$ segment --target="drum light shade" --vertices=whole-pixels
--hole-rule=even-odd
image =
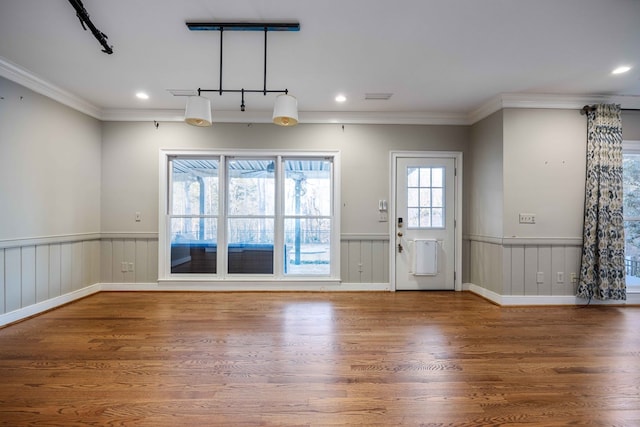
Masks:
[[[212,125],[211,102],[208,98],[200,96],[190,96],[188,99],[185,114],[185,122],[192,125],[197,126],[204,127]]]
[[[282,94],[277,97],[275,102],[273,116],[273,123],[282,126],[295,126],[298,122],[297,98],[287,94]]]

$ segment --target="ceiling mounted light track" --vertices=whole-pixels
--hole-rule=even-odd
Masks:
[[[240,110],[245,112],[245,93],[261,93],[265,96],[269,93],[280,93],[276,100],[272,119],[273,123],[283,126],[295,126],[298,122],[297,99],[289,94],[287,89],[277,90],[267,89],[267,34],[271,31],[300,31],[300,25],[296,23],[202,23],[186,22],[187,27],[192,31],[220,31],[220,64],[219,85],[218,89],[206,89],[198,88],[198,96],[189,96],[185,112],[185,122],[197,126],[212,126],[211,104],[210,99],[202,96],[202,92],[218,92],[220,96],[226,92],[241,94],[241,101]],[[224,31],[264,31],[264,64],[263,89],[223,89],[223,37]]]

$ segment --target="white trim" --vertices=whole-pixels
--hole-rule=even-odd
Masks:
[[[389,242],[395,242],[395,218],[397,217],[396,208],[396,188],[397,158],[404,157],[427,158],[448,158],[454,160],[456,171],[454,178],[455,184],[455,192],[456,196],[454,204],[455,212],[454,219],[457,225],[454,231],[454,243],[455,249],[454,272],[456,272],[456,277],[454,281],[454,288],[457,292],[462,290],[462,230],[463,224],[462,219],[463,163],[462,165],[463,153],[456,151],[390,151],[390,191],[389,214],[391,218],[389,222]],[[393,243],[394,248],[389,250],[389,275],[391,290],[396,291],[395,271],[396,269],[395,243]]]
[[[100,234],[102,239],[158,239],[158,232],[104,232]]]
[[[502,305],[502,296],[492,291],[474,284],[472,283],[464,283],[462,289],[466,291],[469,291],[486,299],[498,305]]]
[[[496,96],[477,108],[470,112],[467,117],[467,124],[473,124],[500,110],[507,108],[528,109],[580,109],[585,105],[601,103],[613,103],[620,104],[622,108],[635,109],[640,108],[640,96],[626,96],[578,95],[534,94],[502,93]]]
[[[159,232],[121,232],[83,233],[58,235],[13,239],[4,239],[0,240],[0,249],[4,249],[16,247],[33,246],[48,244],[54,244],[72,242],[98,240],[121,239],[144,239],[157,240],[159,236]],[[355,241],[359,240],[372,241],[388,241],[390,237],[386,234],[378,233],[344,233],[340,235],[340,241]]]
[[[101,233],[78,233],[76,234],[55,235],[49,236],[42,236],[29,238],[7,239],[0,240],[0,249],[4,249],[18,247],[65,243],[83,241],[100,240],[102,236]]]
[[[169,266],[169,251],[170,228],[168,207],[170,194],[167,187],[170,177],[169,163],[170,158],[182,156],[187,157],[204,156],[221,158],[221,170],[226,170],[225,161],[226,157],[247,157],[274,158],[279,165],[283,158],[331,158],[332,162],[331,170],[332,174],[331,255],[329,280],[339,280],[341,271],[340,245],[341,241],[340,229],[341,219],[341,150],[302,150],[240,149],[234,150],[224,149],[220,150],[204,149],[159,149],[159,184],[158,211],[159,217],[158,252],[158,279],[162,280],[176,281],[177,276],[171,274],[171,270]],[[269,279],[280,281],[288,279],[277,265]],[[278,240],[279,236],[275,234],[274,247],[274,259],[282,259]],[[217,256],[218,266],[218,271],[227,271],[219,266],[225,266],[225,252]],[[214,280],[233,280],[233,276],[221,274],[217,276],[210,276]],[[283,218],[282,213],[277,206],[275,216],[277,234],[278,218]],[[223,194],[219,212],[225,212],[225,197]],[[226,188],[225,178],[222,174],[220,185],[221,190]],[[284,191],[283,187],[276,190],[276,197]],[[218,241],[225,241],[224,236],[219,234]],[[219,232],[224,231],[226,227],[218,227]],[[227,217],[220,215],[221,220]],[[280,205],[276,199],[276,206]]]
[[[582,246],[582,238],[576,237],[506,237],[503,240],[503,246]]]
[[[344,233],[340,235],[342,241],[389,241],[389,234],[371,233],[363,234],[356,233]]]
[[[623,152],[636,154],[640,152],[640,141],[636,140],[623,140]]]
[[[575,306],[586,305],[588,301],[573,295],[541,295],[537,296],[523,295],[501,295],[472,283],[465,283],[462,288],[469,291],[493,302],[501,306],[553,306],[566,305]],[[604,301],[592,299],[589,305],[624,305],[640,305],[640,293],[627,292],[627,301]]]
[[[361,111],[357,112],[333,111],[320,112],[314,111],[303,111],[299,113],[301,123],[328,124],[394,124],[417,125],[471,125],[504,108],[581,109],[585,104],[602,103],[618,103],[624,108],[640,109],[640,96],[565,95],[551,94],[529,94],[506,93],[497,95],[485,103],[466,113],[412,112],[375,112]],[[97,119],[104,121],[135,121],[182,122],[184,118],[184,109],[103,109],[49,82],[20,66],[0,56],[0,75],[51,99]],[[271,111],[217,111],[213,122],[242,123],[271,123]]]
[[[102,110],[98,107],[79,97],[49,82],[1,56],[0,57],[0,76],[12,81],[51,99],[97,119],[102,119]]]
[[[501,237],[488,236],[471,234],[465,234],[463,237],[464,240],[486,243],[491,244],[502,245],[503,243],[503,238]]]
[[[22,308],[0,315],[0,327],[50,310],[79,299],[96,293],[101,291],[101,284],[95,284],[84,288],[53,298]]]
[[[499,237],[469,234],[465,234],[463,237],[465,240],[505,246],[582,246],[582,238],[578,237]]]
[[[283,292],[292,291],[312,292],[337,291],[390,291],[390,283],[343,283],[336,281],[307,281],[285,282],[281,281],[265,282],[241,282],[228,280],[215,282],[210,281],[190,282],[171,280],[162,280],[157,283],[105,283],[101,285],[101,290],[106,291],[186,291],[241,292],[279,291]]]

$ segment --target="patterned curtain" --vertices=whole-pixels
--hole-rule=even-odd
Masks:
[[[624,259],[624,243],[622,169],[622,135],[621,110],[619,105],[598,105],[595,110],[587,113],[588,122],[585,209],[580,279],[576,296],[587,299],[594,298],[604,300],[626,300],[626,283]]]

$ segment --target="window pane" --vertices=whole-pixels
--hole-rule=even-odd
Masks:
[[[432,187],[443,187],[443,173],[444,169],[442,168],[433,168],[432,171]]]
[[[274,220],[271,218],[233,218],[229,220],[228,239],[228,272],[231,274],[273,274],[273,268]]]
[[[420,207],[431,207],[431,193],[429,189],[420,189]]]
[[[417,208],[409,208],[408,211],[408,216],[407,227],[414,228],[416,228],[420,226],[419,219],[419,209]]]
[[[328,216],[331,214],[331,162],[324,160],[286,160],[284,163],[285,175],[285,215]]]
[[[273,215],[275,211],[275,162],[272,160],[252,160],[248,159],[238,160],[234,159],[229,161],[228,166],[228,215],[254,215],[258,216],[267,215]]]
[[[419,186],[422,187],[430,187],[431,185],[431,168],[420,168],[420,181]]]
[[[623,211],[626,218],[640,217],[640,154],[633,154],[625,153],[623,156]]]
[[[218,160],[206,159],[195,160],[191,159],[174,159],[171,163],[172,167],[172,176],[173,180],[171,190],[172,191],[171,198],[172,202],[171,209],[171,213],[175,215],[218,215]]]
[[[420,227],[431,227],[431,209],[425,208],[421,209],[420,210]]]
[[[418,168],[414,168],[411,167],[407,168],[407,183],[408,187],[418,187],[419,185],[419,181],[420,169]]]
[[[623,152],[623,211],[625,219],[624,224],[625,250],[625,259],[626,281],[627,286],[640,286],[640,221],[635,220],[640,218],[640,154],[635,153]]]
[[[418,207],[420,206],[419,193],[419,189],[415,188],[410,188],[407,190],[408,206],[409,207]]]
[[[433,208],[432,211],[432,221],[431,226],[435,228],[444,228],[443,209],[441,208]]]
[[[331,221],[327,219],[303,218],[289,218],[285,220],[285,234],[284,267],[285,274],[292,275],[330,275],[330,239]]]
[[[216,273],[217,251],[217,218],[171,218],[171,273]]]
[[[435,189],[435,188],[431,190],[432,192],[432,206],[435,207],[443,207],[443,190],[441,189]]]

